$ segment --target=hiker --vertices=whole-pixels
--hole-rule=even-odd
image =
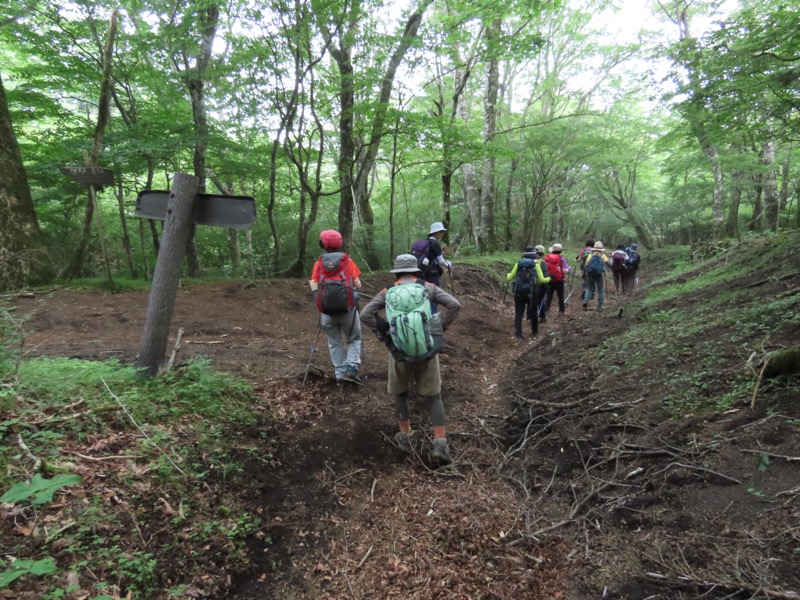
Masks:
[[[360,320],[376,333],[377,337],[385,343],[391,354],[388,365],[388,393],[393,396],[399,429],[394,439],[402,450],[410,453],[412,435],[408,400],[411,381],[416,382],[416,391],[429,405],[434,439],[431,458],[440,464],[452,463],[445,431],[445,413],[441,395],[441,379],[438,353],[443,345],[443,334],[458,315],[461,305],[455,298],[437,286],[423,279],[416,257],[411,254],[402,254],[396,257],[391,273],[397,276],[396,282],[376,295],[364,308]],[[432,300],[443,305],[446,314],[431,314]],[[386,321],[377,313],[385,308]]]
[[[626,250],[628,257],[628,267],[630,271],[629,287],[633,288],[635,284],[638,284],[638,271],[641,259],[641,257],[638,251],[638,244],[634,243]]]
[[[590,257],[595,241],[587,238],[585,247],[580,251],[576,258],[577,265],[580,267],[582,274],[582,289],[584,294],[587,286],[587,279],[585,271],[585,262]]]
[[[534,246],[529,246],[524,249],[522,257],[507,275],[507,282],[513,282],[512,291],[514,295],[515,313],[514,323],[515,327],[515,339],[522,340],[522,319],[527,310],[527,317],[531,322],[531,334],[535,337],[538,333],[538,327],[539,289],[541,285],[545,285],[550,282],[550,278],[543,275],[541,261],[537,261],[538,255]]]
[[[604,253],[604,248],[601,241],[597,241],[593,246],[591,252],[585,262],[584,272],[586,273],[587,281],[587,287],[584,293],[583,302],[583,310],[588,310],[588,301],[594,298],[595,288],[597,291],[597,310],[602,312],[604,301],[604,283],[605,269],[608,258]]]
[[[549,286],[549,282],[545,283],[539,283],[537,293],[538,301],[538,305],[536,313],[541,323],[546,321],[545,303],[547,291]],[[546,277],[547,273],[547,266],[544,260],[546,253],[545,249],[543,245],[536,245],[535,250],[538,258],[534,260],[538,265],[544,277]]]
[[[444,234],[447,230],[441,222],[434,222],[431,226],[427,239],[418,240],[412,244],[410,253],[418,259],[418,265],[423,275],[425,280],[440,287],[441,276],[446,268],[449,272],[453,264],[444,258],[441,243]],[[431,299],[431,311],[434,315],[438,310],[436,302]]]
[[[626,292],[628,287],[629,272],[628,263],[629,257],[625,249],[624,244],[619,244],[615,250],[611,254],[610,260],[616,293]]]
[[[316,302],[320,315],[320,327],[327,335],[329,351],[337,383],[348,382],[356,384],[362,384],[358,371],[361,360],[360,356],[362,339],[360,322],[358,318],[358,291],[361,287],[360,270],[353,260],[341,250],[343,241],[340,233],[335,230],[326,230],[320,233],[319,243],[325,252],[315,263],[309,283],[312,291],[316,293]]]
[[[554,293],[558,295],[559,309],[559,313],[564,314],[566,309],[564,288],[566,276],[571,270],[566,260],[562,255],[563,247],[559,242],[550,247],[550,253],[544,257],[544,261],[547,266],[547,274],[551,280],[547,289],[547,295],[544,308],[546,314],[549,310]]]

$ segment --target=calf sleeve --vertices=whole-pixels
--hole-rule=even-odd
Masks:
[[[444,427],[445,423],[445,414],[444,405],[440,394],[429,396],[424,396],[425,401],[429,403],[431,420],[433,427]]]
[[[397,417],[399,421],[404,422],[409,421],[410,417],[409,413],[408,396],[408,392],[404,392],[395,396],[395,408]]]

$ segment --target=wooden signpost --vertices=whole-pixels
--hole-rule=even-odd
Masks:
[[[162,239],[151,287],[142,338],[142,343],[136,366],[143,375],[154,377],[165,357],[169,332],[185,250],[192,223],[230,228],[243,229],[249,228],[256,219],[255,202],[252,197],[198,194],[199,179],[194,176],[179,172],[174,174],[172,190],[168,192],[148,190],[139,193],[137,197],[136,213],[139,217],[164,221]]]
[[[65,175],[77,182],[88,186],[89,197],[96,217],[96,223],[106,272],[109,283],[113,283],[110,264],[105,241],[104,228],[101,210],[97,198],[97,191],[96,186],[112,185],[114,181],[114,172],[110,169],[99,167],[61,167],[60,171]]]

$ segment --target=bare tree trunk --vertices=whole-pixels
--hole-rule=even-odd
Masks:
[[[512,238],[513,234],[512,229],[512,200],[515,174],[519,163],[519,158],[515,156],[512,160],[508,177],[508,181],[505,200],[505,230],[503,247],[506,252],[511,249]],[[530,243],[527,238],[523,240],[523,245]]]
[[[776,223],[776,233],[780,228],[780,214],[787,208],[790,171],[792,148],[790,144],[787,157],[782,166],[781,177],[781,184],[778,203],[778,217]],[[787,213],[787,221],[789,216]]]
[[[762,195],[763,191],[762,178],[761,174],[753,174],[754,201],[752,217],[748,225],[748,230],[761,232],[764,228],[763,223],[763,212]]]
[[[204,6],[198,10],[198,14],[201,39],[200,49],[192,67],[188,65],[188,60],[184,59],[186,81],[186,85],[189,92],[195,129],[195,142],[193,158],[194,175],[199,180],[198,193],[206,193],[206,158],[208,142],[208,127],[205,103],[205,88],[207,77],[206,72],[210,62],[213,44],[219,20],[219,7],[213,3]],[[189,276],[196,277],[200,272],[200,263],[195,241],[195,226],[192,222],[187,243],[186,253]]]
[[[115,176],[117,180],[117,185],[116,192],[122,235],[122,242],[131,275],[134,279],[138,278],[138,271],[133,257],[130,237],[128,229],[127,217],[125,213],[124,200],[124,191],[122,181],[122,176],[121,172],[117,172]]]
[[[104,130],[110,118],[110,109],[112,82],[112,57],[117,24],[117,10],[114,10],[111,16],[107,40],[103,55],[103,71],[98,108],[97,122],[95,127],[91,152],[85,156],[84,164],[88,167],[97,167],[104,144]],[[106,250],[102,224],[102,220],[96,200],[96,194],[94,188],[90,186],[81,236],[77,246],[69,263],[62,273],[62,277],[68,279],[80,277],[91,233],[91,227],[95,211],[99,212],[97,224],[107,275],[111,281],[110,267]]]
[[[0,79],[0,292],[32,284],[42,283],[51,280],[54,274],[51,263],[47,258],[41,242],[41,234],[32,199],[30,189],[19,146],[12,124],[2,79]]]
[[[149,297],[142,338],[142,342],[136,366],[144,374],[152,377],[156,375],[165,355],[169,331],[186,243],[186,238],[189,234],[189,225],[192,221],[192,210],[199,183],[196,177],[182,173],[175,173],[173,192],[170,196],[165,226],[165,232],[162,250],[157,262]]]
[[[499,87],[499,58],[494,54],[490,57],[487,67],[487,81],[484,102],[484,123],[483,136],[484,146],[487,153],[483,160],[483,173],[482,178],[480,236],[482,240],[482,251],[493,251],[496,247],[495,213],[496,209],[495,171],[496,163],[493,146],[497,122],[497,107]],[[492,21],[487,30],[487,43],[490,47],[498,42],[501,34],[502,20],[498,18]]]
[[[779,213],[778,204],[778,200],[777,181],[775,167],[775,146],[773,140],[769,140],[763,144],[761,154],[761,161],[767,170],[763,175],[764,197],[763,195],[764,207],[765,229],[777,231]]]

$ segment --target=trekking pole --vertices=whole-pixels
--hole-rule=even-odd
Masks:
[[[451,286],[451,290],[453,294],[456,294],[454,283],[452,276],[451,268],[449,267],[448,266],[447,270],[450,281]]]
[[[302,384],[301,385],[301,389],[303,388],[306,382],[308,374],[314,354],[316,353],[318,342],[322,328],[321,319],[320,317],[320,322],[315,340],[311,350],[310,356],[305,372]]]
[[[505,285],[504,291],[500,305],[500,310],[499,308],[496,326],[499,326],[500,319],[504,305],[504,303],[510,283],[511,282],[507,282],[506,287]]]
[[[569,301],[574,292],[581,283],[581,281],[578,281],[567,296],[564,303],[565,303],[565,306]]]

